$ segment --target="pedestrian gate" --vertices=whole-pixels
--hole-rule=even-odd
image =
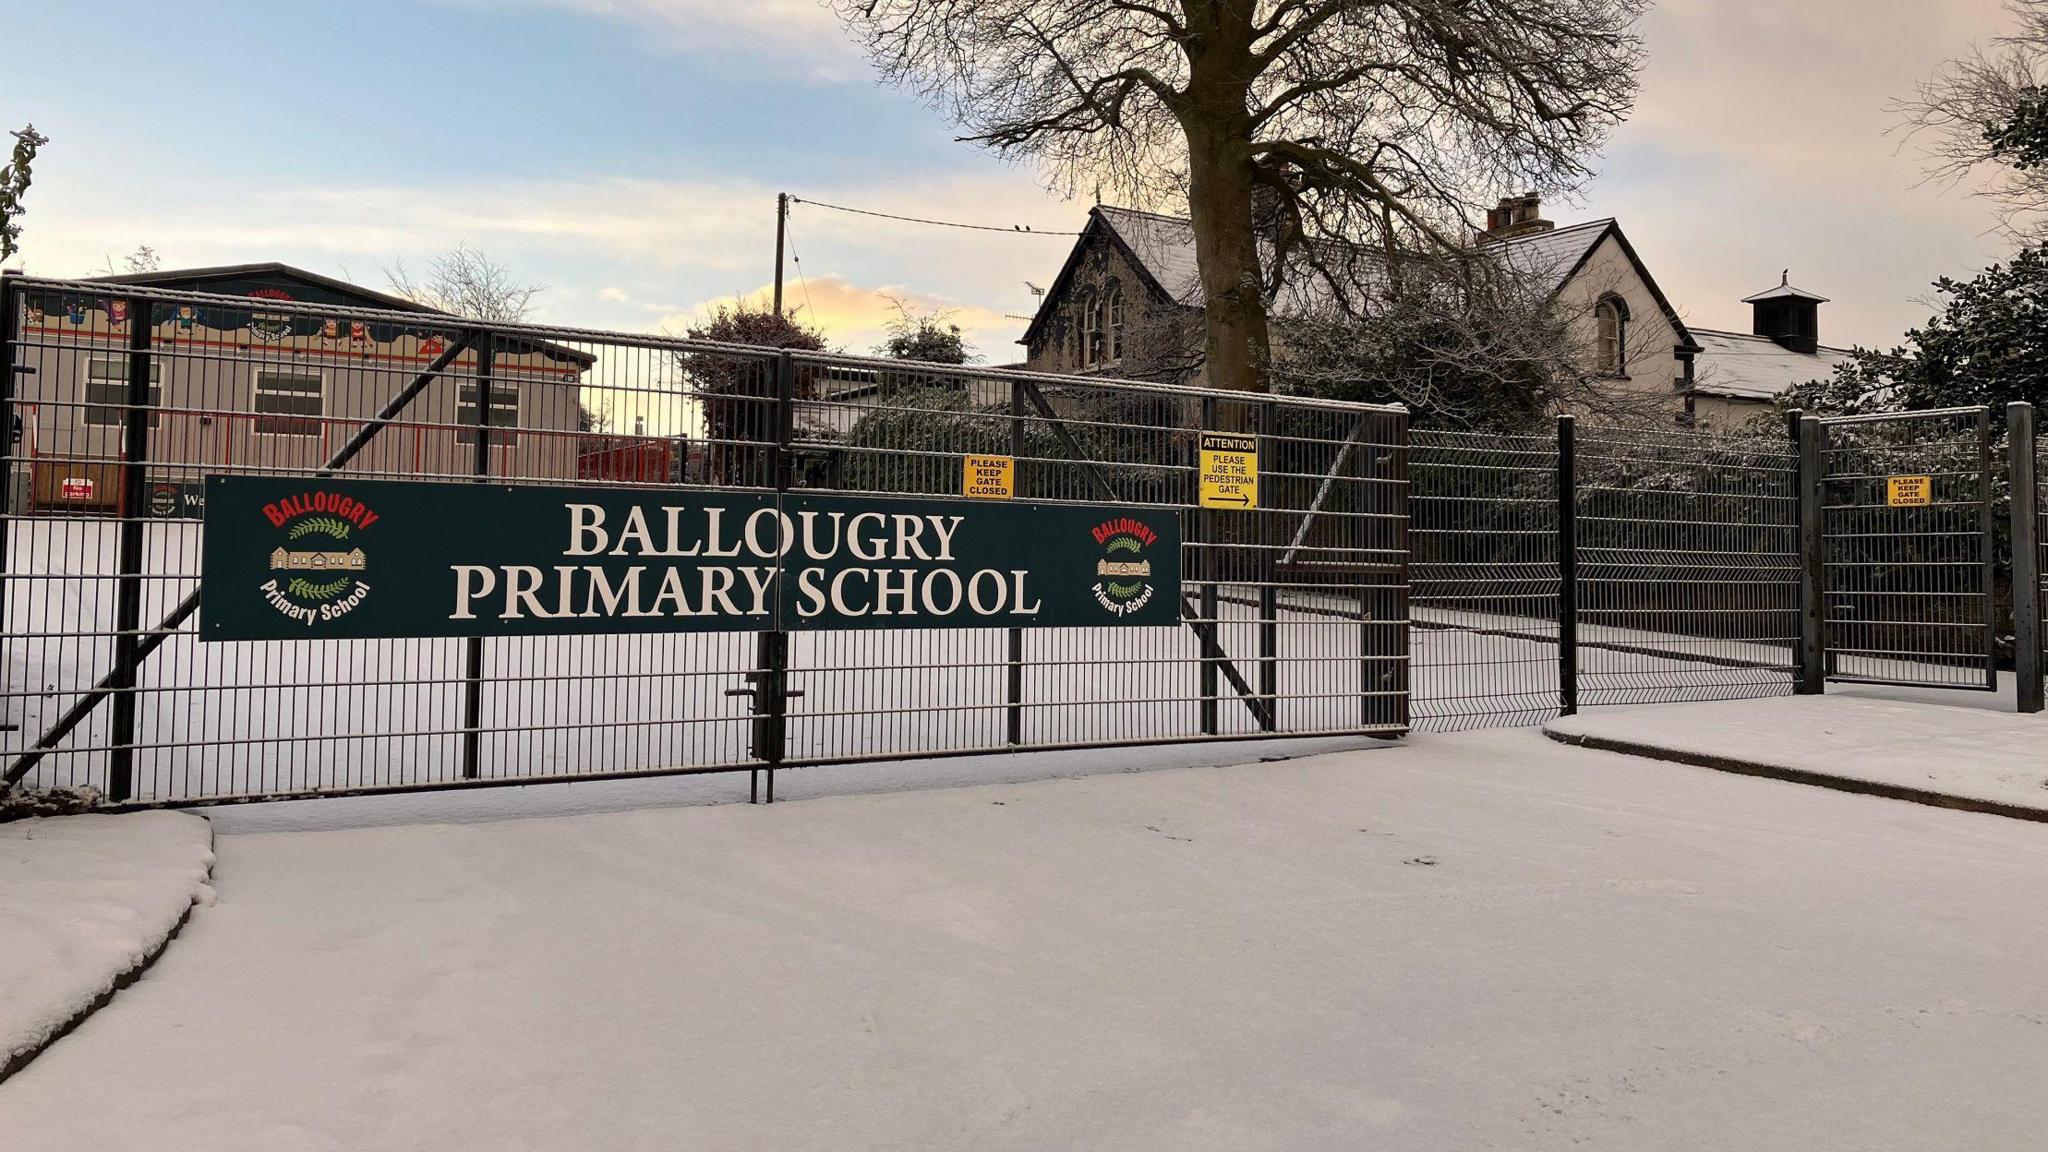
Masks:
[[[1988,408],[1967,408],[1819,420],[1821,468],[1819,488],[1821,621],[1826,675],[1830,680],[1985,690],[1996,689],[1992,430]]]

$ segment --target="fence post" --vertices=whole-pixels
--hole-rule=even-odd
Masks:
[[[480,777],[480,736],[482,695],[483,637],[469,637],[465,643],[465,676],[462,755],[462,775],[466,780]],[[475,386],[475,415],[476,441],[473,456],[473,474],[481,479],[490,475],[491,408],[496,337],[495,332],[488,332],[478,340],[478,362]]]
[[[1822,500],[1823,482],[1823,427],[1817,418],[1802,415],[1798,424],[1799,450],[1798,475],[1800,590],[1799,650],[1802,656],[1796,693],[1803,695],[1824,695],[1827,658],[1823,620],[1824,530]]]
[[[111,739],[108,798],[118,803],[133,796],[133,766],[137,716],[145,527],[144,522],[149,423],[153,412],[149,392],[153,327],[150,301],[143,299],[128,301],[129,350],[126,404],[123,417],[123,461],[117,510],[118,530],[115,643],[111,709]]]
[[[2041,528],[2036,449],[2036,413],[2032,404],[2021,402],[2008,405],[2011,542],[2011,585],[2015,652],[2016,710],[2021,713],[2038,713],[2044,710],[2044,689],[2042,613]]]
[[[15,523],[13,505],[13,479],[17,464],[14,424],[17,410],[15,380],[18,371],[28,371],[25,367],[17,369],[17,346],[22,336],[17,323],[21,307],[17,284],[22,273],[17,269],[0,270],[0,637],[6,633],[6,602],[12,529]],[[11,731],[17,727],[5,709],[0,709],[0,731]]]
[[[1012,627],[1006,632],[1006,738],[1010,745],[1022,744],[1023,646],[1023,629]],[[1025,439],[1024,407],[1025,403],[1024,387],[1021,381],[1012,380],[1010,390],[1010,425],[1009,454],[1012,460],[1012,475],[1013,491],[1022,490],[1023,478],[1017,461],[1023,454]]]
[[[1218,560],[1213,546],[1215,514],[1199,504],[1199,447],[1197,447],[1196,491],[1192,500],[1194,521],[1197,529],[1196,540],[1202,547],[1197,551],[1198,570],[1202,578],[1199,596],[1199,610],[1205,624],[1218,639],[1217,644],[1205,648],[1200,664],[1200,730],[1205,736],[1219,733],[1218,703],[1219,665],[1214,653],[1220,650],[1221,623],[1218,617],[1219,604],[1215,570]],[[1213,430],[1216,425],[1217,409],[1214,397],[1204,396],[1200,402],[1201,431]]]
[[[1981,585],[1983,593],[1984,616],[1982,638],[1985,661],[1986,688],[1995,692],[1998,686],[1998,674],[1996,658],[1999,621],[1996,602],[1996,552],[1993,479],[1994,455],[1990,409],[1988,405],[1978,408],[1977,423],[1980,463],[1979,482],[1979,529],[1981,536]]]
[[[1258,515],[1258,570],[1261,580],[1258,602],[1259,694],[1266,706],[1261,727],[1269,733],[1277,730],[1277,677],[1278,655],[1277,598],[1277,510],[1276,501],[1268,500]],[[1273,405],[1261,404],[1257,411],[1259,444],[1277,443],[1273,435],[1277,431]]]
[[[1803,534],[1806,517],[1805,501],[1801,497],[1807,477],[1800,451],[1802,421],[1805,415],[1803,410],[1794,408],[1785,412],[1788,438],[1792,450],[1794,481],[1793,504],[1793,544],[1795,566],[1803,573]],[[1805,683],[1808,668],[1819,656],[1809,648],[1802,622],[1806,591],[1804,579],[1800,579],[1795,588],[1795,616],[1792,629],[1793,662],[1795,688]]]
[[[778,628],[757,634],[757,663],[752,694],[754,756],[766,765],[765,803],[773,804],[776,767],[785,760],[787,702],[792,694],[788,691],[789,633]],[[773,441],[768,450],[769,475],[778,499],[790,489],[792,478],[791,445],[795,402],[795,368],[790,350],[779,350],[774,366]],[[750,803],[759,798],[755,784],[761,774],[758,769],[750,773]]]
[[[1558,652],[1560,715],[1575,715],[1578,711],[1578,579],[1576,506],[1575,418],[1569,414],[1560,414],[1557,421],[1557,497],[1559,589]]]

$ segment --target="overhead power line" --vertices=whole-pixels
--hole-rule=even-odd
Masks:
[[[849,207],[812,200],[806,200],[791,194],[790,201],[847,213],[931,226],[1029,236],[1079,236],[1080,232],[1037,229],[1027,225],[995,226],[963,223],[908,216]]]

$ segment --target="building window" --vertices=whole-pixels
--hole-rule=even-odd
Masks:
[[[319,373],[265,369],[256,371],[253,400],[254,430],[259,433],[294,436],[319,436],[322,431],[324,408],[324,379]]]
[[[490,388],[488,423],[491,427],[490,441],[491,445],[507,445],[516,442],[519,407],[519,392],[517,384],[494,378]],[[458,436],[458,443],[473,445],[476,441],[478,417],[477,407],[479,387],[476,382],[460,382],[458,388],[457,421],[461,427]]]
[[[1108,335],[1107,344],[1107,359],[1112,362],[1121,361],[1125,350],[1125,309],[1124,298],[1120,285],[1112,283],[1108,289],[1106,305]]]
[[[1095,293],[1089,290],[1080,296],[1081,330],[1080,364],[1082,368],[1092,367],[1103,359],[1103,338],[1100,303]]]
[[[1596,369],[1606,375],[1621,377],[1627,375],[1626,366],[1628,310],[1619,298],[1610,296],[1601,300],[1596,307]]]
[[[83,421],[87,426],[118,427],[124,424],[124,412],[128,396],[128,360],[113,358],[93,358],[88,361]],[[148,392],[148,403],[151,408],[147,426],[157,428],[160,419],[162,362],[153,359],[149,366],[150,384]]]

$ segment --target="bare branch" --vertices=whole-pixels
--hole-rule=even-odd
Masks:
[[[506,322],[523,320],[532,313],[534,297],[545,290],[544,286],[519,282],[509,269],[464,242],[429,261],[425,278],[414,280],[400,260],[385,271],[387,281],[393,293],[436,310],[477,319]]]

